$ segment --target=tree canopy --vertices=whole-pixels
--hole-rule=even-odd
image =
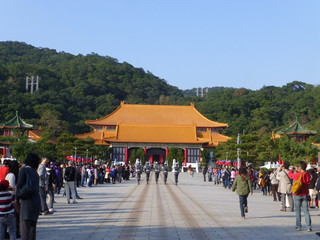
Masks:
[[[141,68],[137,68],[126,62],[120,63],[114,58],[93,53],[86,55],[75,55],[46,48],[39,48],[20,42],[0,42],[0,107],[1,111],[0,122],[8,121],[18,111],[20,116],[29,123],[41,126],[45,129],[47,138],[64,136],[68,134],[84,133],[90,131],[84,120],[96,119],[107,115],[117,108],[121,101],[133,104],[162,104],[187,105],[193,101],[196,108],[206,117],[216,122],[228,123],[229,127],[225,129],[223,133],[234,138],[239,133],[246,137],[242,147],[243,151],[243,157],[249,161],[254,158],[258,161],[274,158],[275,151],[269,139],[272,132],[286,127],[297,118],[303,125],[311,130],[316,130],[318,134],[310,138],[310,142],[320,142],[320,86],[315,86],[298,81],[294,81],[281,87],[265,86],[258,90],[241,89],[209,86],[208,91],[204,97],[195,96],[195,89],[182,90],[170,85],[164,80]],[[32,94],[26,92],[26,76],[37,76],[41,78],[38,91]],[[290,154],[300,152],[299,147],[287,142],[283,139],[279,144],[290,148]],[[305,145],[304,154],[311,154],[313,149]],[[222,147],[216,153],[229,151],[229,156],[235,153]],[[50,147],[42,146],[45,151],[51,151]],[[236,143],[231,140],[228,148]],[[289,155],[293,159],[298,159],[295,155]],[[258,147],[257,142],[262,143]]]

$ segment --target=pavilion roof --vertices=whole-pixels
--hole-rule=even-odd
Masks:
[[[16,115],[11,119],[10,120],[5,122],[6,123],[0,123],[0,128],[11,128],[28,129],[32,129],[35,127],[31,124],[29,124],[22,120],[19,116],[17,111],[16,110]]]
[[[297,119],[287,128],[279,131],[276,133],[281,135],[285,134],[289,134],[288,135],[292,134],[293,135],[297,134],[306,135],[313,135],[317,134],[317,131],[313,130],[310,130],[304,127],[299,123]]]

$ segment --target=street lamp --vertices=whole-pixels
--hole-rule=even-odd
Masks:
[[[86,161],[88,161],[88,148],[86,151]],[[83,162],[82,163],[83,165]]]
[[[73,148],[75,149],[75,161],[77,161],[77,147]]]
[[[241,164],[240,153],[241,153],[241,149],[239,146],[237,149],[237,168],[239,169]],[[240,135],[238,132],[237,142],[238,146],[240,143]]]

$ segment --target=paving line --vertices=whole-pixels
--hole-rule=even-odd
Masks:
[[[159,226],[161,226],[160,231],[160,235],[161,239],[168,239],[168,235],[167,230],[165,217],[164,212],[163,202],[163,198],[160,191],[160,187],[159,184],[156,184],[156,192],[158,207],[159,222]]]
[[[141,216],[143,212],[143,208],[145,204],[149,189],[150,184],[150,180],[148,184],[144,184],[138,199],[135,204],[133,210],[130,215],[127,222],[126,223],[121,232],[119,238],[121,240],[134,239],[136,234],[136,231],[139,225],[140,219],[141,221]],[[140,182],[140,187],[141,185],[141,180]],[[150,176],[151,178],[151,173]]]
[[[209,239],[209,238],[199,225],[198,221],[194,218],[192,214],[189,210],[185,205],[184,202],[172,188],[174,188],[178,187],[170,184],[167,184],[167,189],[170,195],[174,201],[175,202],[175,206],[178,208],[182,218],[185,222],[188,227],[188,228],[193,239],[198,239],[200,240]],[[173,183],[172,179],[170,181]]]
[[[203,213],[204,214],[215,223],[215,225],[223,230],[226,234],[230,236],[230,239],[237,239],[239,236],[230,231],[221,224],[220,221],[215,218],[209,213],[207,209],[206,209],[200,204],[191,197],[188,193],[181,189],[181,188],[178,184],[177,188],[180,192],[181,193],[193,204],[200,209]],[[174,184],[173,180],[170,179],[171,183]]]
[[[98,235],[100,230],[101,229],[105,226],[109,226],[107,225],[109,224],[107,220],[111,218],[111,216],[117,213],[117,209],[121,209],[121,206],[125,204],[130,197],[137,191],[138,185],[134,185],[133,189],[127,194],[123,200],[118,203],[112,212],[111,212],[107,215],[101,220],[105,219],[107,221],[102,221],[99,225],[95,226],[93,231],[89,234],[88,239],[93,239],[97,233]],[[106,236],[108,235],[108,231],[106,231]]]

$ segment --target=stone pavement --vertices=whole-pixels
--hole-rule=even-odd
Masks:
[[[107,184],[99,185],[89,188],[78,188],[79,195],[84,199],[78,200],[78,204],[67,204],[65,198],[57,195],[55,207],[57,211],[53,215],[39,216],[37,228],[37,239],[53,240],[58,239],[75,239],[79,240],[86,239],[136,239],[226,239],[236,239],[257,240],[270,239],[274,240],[281,239],[320,239],[315,233],[320,230],[320,218],[318,209],[311,209],[313,232],[306,232],[304,217],[302,217],[302,232],[295,232],[295,213],[289,212],[280,212],[280,202],[272,202],[272,196],[264,196],[258,191],[248,198],[249,212],[244,220],[240,218],[240,213],[238,197],[235,193],[211,182],[203,182],[202,173],[195,174],[193,178],[186,173],[180,173],[178,186],[173,184],[173,174],[169,172],[169,180],[166,186],[160,177],[159,184],[155,184],[154,175],[151,176],[151,182],[147,185],[144,179],[146,175],[142,175],[142,183],[138,185],[135,178],[115,184]]]

